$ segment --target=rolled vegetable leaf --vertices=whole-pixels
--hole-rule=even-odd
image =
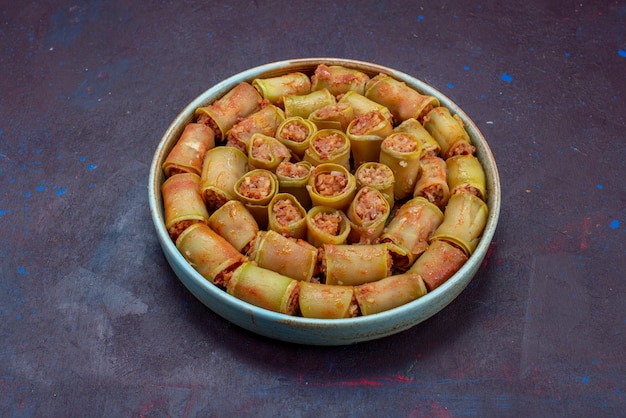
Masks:
[[[276,138],[258,133],[252,135],[248,153],[248,165],[250,170],[259,169],[263,169],[274,172],[280,163],[291,159],[291,152],[286,146],[279,142]]]
[[[394,128],[394,132],[403,132],[413,134],[422,144],[422,155],[425,156],[431,155],[435,156],[439,155],[441,148],[439,144],[419,121],[414,118],[411,118],[404,121]]]
[[[300,282],[299,306],[302,316],[306,318],[332,319],[353,317],[358,315],[358,306],[354,297],[354,290],[352,286],[327,285],[315,282]]]
[[[277,193],[272,199],[268,206],[268,228],[281,234],[287,237],[302,239],[306,239],[306,211],[304,208],[293,195],[286,193]]]
[[[176,241],[176,246],[180,252],[193,268],[209,281],[219,286],[225,286],[229,276],[233,269],[245,261],[245,257],[227,241],[204,223],[198,223],[189,227],[180,235]]]
[[[464,251],[445,241],[440,240],[436,240],[431,242],[428,248],[415,262],[408,271],[421,275],[428,291],[432,291],[450,278],[464,265],[468,258]]]
[[[436,205],[443,210],[448,201],[450,194],[447,177],[447,170],[446,161],[436,156],[424,156],[420,161],[420,175],[415,186],[413,197],[422,196],[432,203]]]
[[[319,256],[321,261],[320,268],[326,279],[326,284],[335,285],[358,285],[379,280],[391,274],[392,261],[392,256],[389,250],[389,245],[385,243],[371,245],[361,244],[346,245],[325,244],[321,247]]]
[[[318,249],[304,240],[285,237],[272,229],[267,231],[259,231],[250,252],[250,260],[256,262],[258,266],[274,271],[296,280],[303,281],[310,281],[317,270],[317,261]]]
[[[422,154],[421,143],[414,135],[407,133],[394,133],[383,140],[381,144],[379,162],[390,167],[394,174],[394,193],[395,199],[400,200],[412,195],[418,178],[420,167],[419,162]]]
[[[444,220],[434,232],[430,238],[431,242],[435,240],[444,240],[452,243],[465,251],[468,256],[474,252],[487,221],[488,213],[488,209],[486,203],[479,198],[469,193],[459,193],[451,196],[444,212]]]
[[[316,247],[320,247],[324,244],[345,244],[350,231],[350,223],[345,214],[340,210],[328,207],[320,206],[313,206],[307,213],[306,219],[307,225],[307,241]]]
[[[252,86],[260,92],[264,99],[277,106],[283,106],[283,97],[293,95],[302,95],[309,94],[311,90],[311,82],[309,78],[306,74],[299,72],[295,72],[275,77],[262,78],[253,79]]]
[[[319,129],[335,129],[344,132],[347,128],[349,124],[354,118],[354,114],[352,108],[347,103],[335,103],[323,107],[312,112],[308,117],[317,127]]]
[[[387,107],[393,115],[395,121],[400,122],[412,118],[419,120],[432,108],[439,105],[439,101],[436,97],[423,95],[407,85],[403,82],[393,79],[391,76],[381,73],[370,80],[366,87],[365,96],[370,99]]]
[[[268,222],[268,206],[273,197],[278,191],[278,180],[273,172],[263,169],[256,169],[248,172],[241,176],[234,186],[234,191],[236,198],[242,202],[254,217],[258,224],[260,229],[266,229]]]
[[[366,85],[370,78],[368,75],[360,71],[336,65],[328,66],[324,64],[319,64],[311,78],[312,86],[312,90],[319,90],[326,87],[334,96],[346,93],[349,91],[354,91],[360,94],[364,94]]]
[[[307,187],[313,166],[309,162],[303,161],[295,163],[284,161],[276,169],[276,173],[279,183],[279,191],[282,193],[288,193],[295,197],[302,206],[307,211],[311,208],[312,204]]]
[[[184,129],[181,135],[173,149],[169,153],[162,165],[165,176],[169,177],[174,174],[187,172],[201,175],[203,160],[207,151],[215,146],[213,130],[205,124],[193,123],[189,123]]]
[[[204,159],[200,186],[201,192],[209,210],[212,211],[218,208],[228,201],[235,198],[234,187],[236,183],[248,170],[248,159],[246,155],[236,148],[228,146],[220,146],[212,149],[207,152]]]
[[[349,243],[367,244],[371,244],[375,243],[382,233],[391,211],[390,205],[383,195],[376,189],[369,186],[365,186],[359,189],[355,197],[351,203],[347,211],[347,216],[351,223],[351,231],[348,238]]]
[[[197,174],[191,173],[180,173],[169,177],[162,185],[161,189],[162,193],[166,228],[171,238],[175,241],[178,237],[188,226],[199,222],[206,223],[209,217],[206,207],[200,192],[200,178]]]
[[[226,240],[241,253],[246,253],[251,242],[256,236],[259,229],[258,224],[252,215],[240,200],[232,200],[227,202],[209,216],[208,224],[211,228]]]
[[[406,273],[389,276],[378,281],[361,285],[354,288],[356,298],[362,315],[370,315],[386,311],[405,304],[424,296],[428,292],[422,279],[418,274],[407,272]]]
[[[449,110],[445,107],[436,107],[430,110],[423,120],[424,126],[439,144],[441,148],[441,154],[445,160],[454,155],[474,154],[476,148],[471,145],[471,141],[469,136],[463,125],[462,121],[458,115],[452,116]]]
[[[394,193],[394,183],[395,181],[393,171],[386,165],[375,162],[369,162],[360,165],[356,170],[355,175],[358,189],[367,186],[374,188],[380,192],[385,198],[389,204],[390,208],[393,208],[395,202]]]
[[[272,137],[274,136],[278,127],[285,120],[283,110],[273,105],[267,105],[260,110],[246,117],[234,125],[227,133],[227,145],[234,146],[240,149],[247,154],[249,149],[252,136],[257,133]]]
[[[362,94],[360,94],[354,91],[350,91],[339,97],[338,103],[348,104],[353,110],[354,118],[358,117],[376,110],[380,111],[384,118],[392,122],[393,116],[387,107],[381,104],[369,99]]]
[[[357,117],[351,122],[347,129],[346,134],[349,139],[355,167],[357,167],[366,162],[377,162],[379,158],[381,144],[386,137],[394,133],[392,123],[378,110],[372,110],[372,111]]]
[[[478,159],[472,155],[457,155],[448,158],[446,161],[447,171],[447,181],[452,194],[461,193],[470,193],[475,195],[483,200],[486,200],[486,183],[485,174],[482,166]]]
[[[396,254],[398,259],[394,259],[394,266],[403,271],[407,270],[413,263],[417,257],[425,251],[428,246],[429,239],[433,233],[442,222],[444,217],[443,213],[439,208],[422,197],[415,197],[402,205],[396,212],[394,216],[388,224],[381,237],[382,242],[392,242],[406,252],[406,255]]]
[[[350,142],[345,134],[341,131],[333,129],[323,129],[317,131],[311,139],[309,146],[304,155],[304,160],[309,162],[313,165],[319,165],[325,163],[331,163],[338,164],[349,170],[350,168]]]
[[[261,97],[257,90],[248,83],[242,82],[236,86],[219,99],[215,101],[207,106],[196,109],[195,113],[198,117],[198,123],[205,123],[215,131],[216,141],[220,141],[226,138],[227,132],[241,119],[255,112],[260,109],[260,105]]]
[[[342,165],[330,163],[325,163],[314,167],[307,187],[313,206],[324,206],[342,210],[346,210],[356,194],[356,181],[353,175]]]
[[[287,118],[281,123],[277,129],[275,136],[279,141],[285,145],[296,155],[301,158],[304,156],[305,150],[309,147],[310,141],[313,136],[317,131],[317,127],[311,120],[303,118],[299,116],[296,116]]]
[[[297,309],[299,289],[300,285],[298,281],[270,270],[258,266],[250,262],[243,262],[232,274],[227,286],[227,292],[241,300],[256,306],[273,311],[290,315],[294,315]]]
[[[284,97],[284,103],[285,115],[287,118],[295,116],[306,118],[316,110],[336,102],[335,96],[334,96],[326,89],[320,89],[322,90],[314,91],[305,95],[289,95]]]

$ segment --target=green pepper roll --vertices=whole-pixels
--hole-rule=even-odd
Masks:
[[[236,86],[219,99],[207,106],[196,109],[195,113],[198,118],[196,122],[206,124],[212,128],[215,133],[216,141],[220,141],[226,138],[227,132],[241,119],[259,110],[260,106],[261,97],[257,90],[248,83],[242,82]]]
[[[161,188],[162,192],[165,220],[165,225],[171,238],[175,241],[182,231],[192,224],[199,222],[206,223],[209,217],[207,210],[200,191],[200,178],[197,174],[191,173],[180,173],[170,177],[163,183]]]
[[[295,238],[302,239],[306,239],[306,211],[304,208],[293,195],[286,193],[277,193],[272,199],[268,207],[268,228],[285,236]]]
[[[333,95],[337,96],[348,92],[349,91],[354,91],[360,94],[364,94],[366,85],[370,78],[368,75],[358,70],[352,69],[337,65],[328,66],[324,64],[319,64],[311,78],[312,86],[312,90],[319,90],[326,87]]]
[[[323,129],[317,131],[311,139],[309,146],[304,155],[304,160],[309,162],[313,165],[319,165],[325,163],[331,163],[338,164],[349,170],[350,168],[350,155],[351,147],[347,135],[341,131],[333,129]]]
[[[307,212],[312,206],[311,199],[307,187],[312,170],[312,166],[309,162],[303,161],[295,163],[284,161],[276,169],[276,173],[279,183],[279,191],[282,193],[287,193],[293,195]]]
[[[346,134],[350,141],[351,149],[355,168],[366,162],[376,162],[379,160],[380,148],[383,140],[388,136],[394,133],[392,123],[378,110],[372,110],[372,111],[357,117],[351,122],[347,129]]]
[[[375,162],[369,162],[360,165],[356,170],[355,175],[358,189],[367,186],[374,188],[380,192],[385,198],[389,204],[390,208],[393,208],[395,202],[394,193],[394,186],[395,180],[393,171],[387,165]]]
[[[362,315],[370,315],[386,311],[405,304],[424,296],[428,292],[425,285],[420,275],[410,272],[401,274],[393,275],[374,282],[361,285],[354,288],[356,298]]]
[[[461,193],[470,193],[475,195],[483,200],[486,200],[486,182],[484,170],[479,160],[474,155],[458,155],[450,157],[446,160],[447,172],[447,181],[452,194]]]
[[[187,172],[199,175],[201,174],[204,157],[207,151],[215,146],[214,133],[212,129],[205,124],[193,123],[189,123],[185,127],[180,137],[174,147],[169,153],[162,165],[163,172],[167,178],[174,174]]]
[[[382,242],[392,242],[406,252],[406,255],[394,254],[398,256],[394,261],[394,266],[403,271],[407,270],[413,263],[417,257],[425,251],[428,246],[429,239],[437,228],[442,223],[444,216],[442,212],[439,208],[422,197],[417,197],[408,201],[398,208],[395,214],[386,227],[381,237]]]
[[[285,116],[288,117],[299,116],[304,118],[308,118],[308,116],[316,110],[328,105],[336,103],[335,97],[326,89],[315,91],[305,95],[289,95],[284,97],[284,104]]]
[[[488,213],[488,208],[485,202],[472,194],[466,193],[459,193],[451,196],[444,212],[444,217],[443,221],[434,232],[430,238],[431,242],[435,240],[444,240],[452,243],[462,249],[469,256],[473,253],[479,241],[487,221]]]
[[[298,305],[299,281],[293,279],[270,270],[257,266],[251,262],[245,262],[234,270],[230,279],[227,285],[227,292],[231,295],[246,302],[259,307],[273,311],[289,315],[295,315]]]
[[[347,128],[349,124],[354,118],[354,112],[350,105],[343,103],[335,103],[323,107],[312,112],[308,117],[317,127],[319,129],[335,129],[344,132]]]
[[[259,229],[258,224],[253,216],[248,210],[243,203],[238,200],[230,200],[223,205],[211,214],[208,221],[208,225],[216,232],[223,237],[240,252],[245,254],[251,242],[256,236]]]
[[[197,223],[189,227],[180,235],[176,241],[176,246],[183,256],[195,270],[212,283],[221,287],[225,286],[233,269],[245,261],[245,257],[227,241],[204,223]]]
[[[318,249],[304,240],[286,237],[273,230],[259,231],[249,254],[250,261],[254,261],[259,266],[276,272],[296,280],[309,282],[317,271],[317,263]]]
[[[248,153],[252,136],[257,133],[273,137],[278,127],[284,121],[284,113],[282,109],[272,105],[267,105],[260,110],[248,116],[240,121],[229,130],[227,134],[227,141],[226,145],[234,146],[240,149],[245,153]]]
[[[328,207],[320,206],[313,206],[307,213],[306,219],[307,227],[307,241],[316,247],[320,247],[324,244],[345,244],[351,229],[349,220],[344,213],[340,210]]]
[[[320,249],[319,255],[320,261],[320,270],[324,274],[326,279],[325,283],[332,285],[358,285],[379,280],[390,275],[393,261],[391,253],[389,250],[389,245],[385,243],[371,245],[363,244],[344,245],[324,244]]]
[[[258,224],[260,229],[266,229],[268,222],[268,207],[271,200],[278,191],[278,181],[274,173],[270,171],[262,169],[256,169],[248,172],[241,176],[234,186],[234,191],[236,198],[242,202],[254,217]]]
[[[248,159],[246,155],[237,148],[226,146],[219,146],[208,151],[205,155],[202,171],[200,189],[209,210],[212,211],[218,208],[228,201],[235,198],[234,185],[248,169]]]
[[[252,86],[260,92],[264,99],[277,106],[283,106],[283,100],[284,96],[297,95],[305,95],[310,93],[311,89],[311,82],[309,78],[306,74],[299,72],[295,72],[275,77],[262,78],[253,79]]]
[[[349,91],[341,96],[338,101],[338,103],[346,104],[352,107],[354,116],[355,118],[376,110],[380,111],[384,118],[392,122],[393,120],[393,116],[387,107],[381,104],[369,99],[362,94],[360,94],[354,91]]]
[[[439,106],[439,101],[436,97],[423,95],[407,85],[403,82],[393,79],[391,76],[381,73],[370,80],[366,87],[365,96],[370,99],[387,107],[393,115],[394,119],[397,123],[412,118],[421,120],[426,113],[435,106]]]
[[[391,212],[391,207],[381,192],[376,189],[369,186],[366,186],[359,189],[347,211],[347,216],[351,223],[351,231],[348,238],[349,243],[368,244],[372,244],[376,242],[382,233],[386,222]]]
[[[297,116],[287,118],[281,123],[277,129],[275,136],[279,141],[285,145],[296,155],[301,159],[304,155],[305,151],[309,147],[311,139],[317,131],[317,127],[313,121]]]
[[[424,156],[420,161],[420,173],[413,193],[413,197],[422,196],[443,210],[448,201],[450,194],[450,189],[448,185],[448,178],[446,161],[436,156]]]
[[[459,155],[474,154],[476,148],[471,145],[471,140],[467,132],[464,127],[463,122],[457,114],[453,116],[447,108],[443,107],[436,107],[428,112],[423,121],[424,127],[440,145],[442,158],[446,159],[454,155]]]
[[[356,193],[356,181],[353,175],[342,165],[330,163],[325,163],[314,167],[307,187],[313,206],[323,206],[335,208],[343,211],[349,206]]]
[[[439,144],[419,121],[414,118],[411,118],[404,121],[394,128],[394,132],[403,132],[413,134],[422,144],[422,155],[425,156],[431,155],[435,156],[439,155],[441,148]]]
[[[412,195],[419,175],[420,167],[420,160],[422,153],[421,142],[414,135],[407,133],[394,133],[383,140],[381,144],[379,162],[390,167],[394,174],[394,195],[395,199],[400,200]]]
[[[291,159],[291,151],[274,137],[273,137],[257,133],[252,135],[248,152],[248,165],[250,170],[259,169],[263,169],[274,172],[280,163]]]
[[[354,317],[358,315],[358,306],[354,297],[354,288],[350,286],[328,285],[315,282],[300,282],[299,306],[302,316],[306,318],[331,319],[346,318]]]

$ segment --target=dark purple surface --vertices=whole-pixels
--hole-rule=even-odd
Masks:
[[[7,2],[0,10],[0,305],[0,416],[195,416],[199,415],[296,416],[619,416],[626,409],[626,280],[626,189],[624,184],[626,151],[626,3],[622,1],[568,1],[310,2],[139,2],[70,1]],[[256,336],[224,321],[193,298],[172,273],[158,245],[147,207],[147,173],[154,149],[168,124],[189,101],[218,81],[247,68],[278,60],[318,55],[369,61],[398,69],[431,84],[455,101],[476,123],[489,142],[499,167],[503,192],[501,219],[486,261],[469,287],[437,316],[401,334],[370,343],[330,348],[291,345]]]

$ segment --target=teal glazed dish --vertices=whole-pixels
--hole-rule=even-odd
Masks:
[[[207,90],[192,101],[176,117],[167,129],[157,146],[150,168],[148,188],[150,212],[162,250],[175,275],[192,294],[212,311],[226,320],[254,333],[281,341],[309,345],[348,345],[383,338],[406,330],[437,314],[459,295],[476,275],[487,252],[498,222],[501,198],[500,184],[496,163],[485,139],[477,127],[464,111],[443,94],[429,85],[405,73],[383,66],[367,62],[334,58],[306,58],[270,63],[246,70],[222,81]],[[417,299],[397,307],[375,314],[338,319],[319,319],[283,314],[256,306],[231,295],[205,278],[189,264],[177,248],[166,227],[163,199],[161,188],[166,178],[162,168],[163,164],[187,125],[195,120],[197,109],[212,103],[241,83],[299,72],[312,75],[319,64],[339,66],[358,70],[372,77],[384,73],[404,83],[421,94],[437,98],[440,104],[461,119],[475,149],[475,155],[482,165],[485,174],[487,217],[484,229],[471,254],[461,268],[442,284]]]

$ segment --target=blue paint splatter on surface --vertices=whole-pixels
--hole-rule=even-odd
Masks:
[[[7,210],[0,209],[0,216],[4,215],[10,212]]]
[[[510,74],[506,73],[502,73],[504,74],[501,74],[500,78],[504,81],[508,83],[512,82],[513,78]]]
[[[469,71],[470,70],[470,66],[468,65],[464,65],[464,67],[463,67],[465,71]]]
[[[424,16],[423,15],[419,15],[417,19],[419,21],[420,21],[424,20]]]
[[[57,193],[58,196],[60,196],[66,193],[67,191],[67,190],[62,188],[58,188]]]
[[[615,230],[619,228],[620,224],[619,220],[615,219],[611,221],[610,225],[611,229]]]
[[[570,57],[572,55],[568,52],[566,52],[565,55],[566,57]]]
[[[587,382],[589,381],[588,377],[584,376],[582,379],[582,381],[586,383]]]
[[[91,171],[96,169],[98,167],[97,164],[91,164],[87,166],[87,170]]]
[[[601,190],[603,189],[603,185],[601,184],[597,184],[596,188],[597,187],[600,191]]]
[[[451,89],[454,88],[454,84],[453,83],[449,83],[448,82],[447,87]]]
[[[621,57],[625,57],[626,59],[626,50],[622,49],[621,49],[619,50],[618,51],[618,55]]]

